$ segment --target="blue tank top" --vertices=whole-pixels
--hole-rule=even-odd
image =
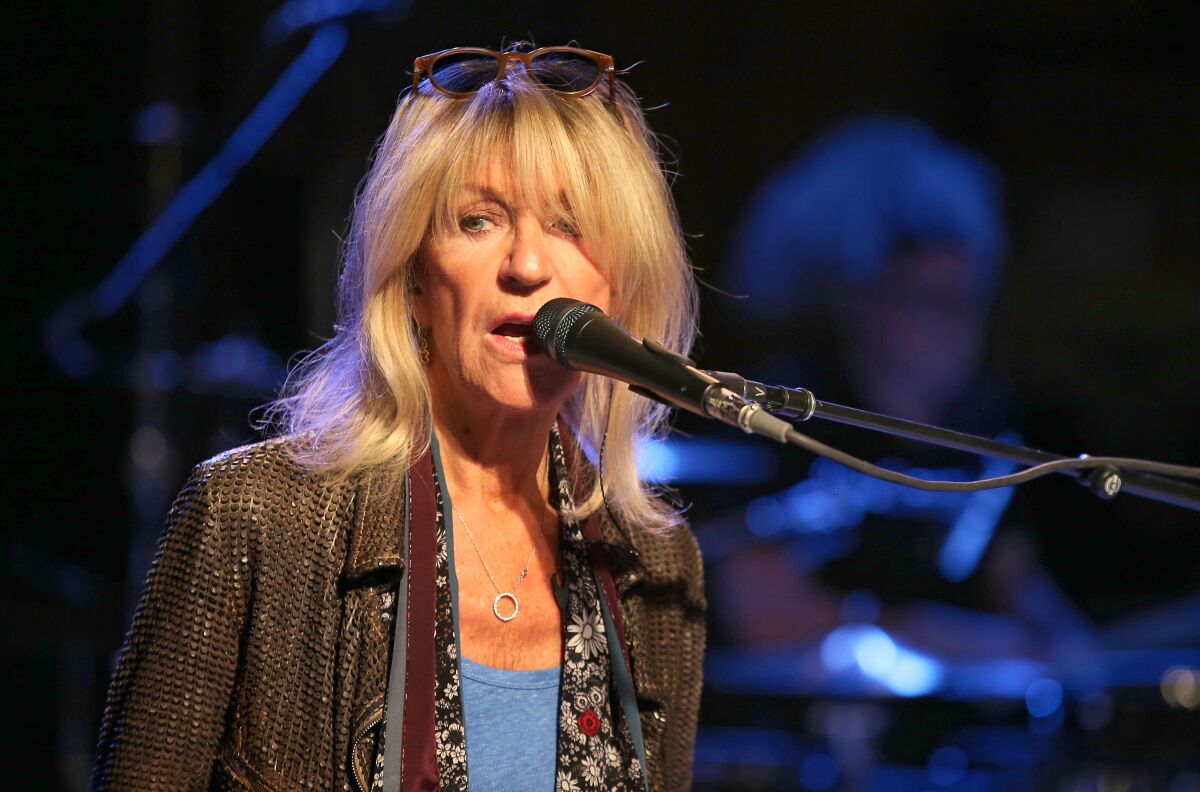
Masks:
[[[471,792],[510,792],[514,790],[554,791],[557,753],[557,715],[560,681],[560,666],[528,671],[511,671],[483,665],[462,656],[461,661],[461,693],[467,741],[468,774]]]

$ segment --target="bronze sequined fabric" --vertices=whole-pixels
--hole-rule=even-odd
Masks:
[[[234,449],[196,467],[176,500],[109,691],[92,780],[92,789],[165,790],[367,790],[371,787],[384,708],[396,593],[402,570],[403,474],[393,469],[370,468],[340,484],[329,484],[291,460],[287,438]],[[688,789],[700,691],[705,607],[700,556],[693,536],[683,528],[663,537],[628,528],[632,544],[607,520],[602,528],[628,640],[652,790]]]

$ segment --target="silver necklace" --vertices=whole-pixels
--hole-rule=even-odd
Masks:
[[[483,566],[497,593],[493,603],[493,611],[496,617],[503,622],[509,622],[515,619],[519,612],[519,602],[515,594],[516,590],[526,577],[533,559],[536,553],[537,545],[536,541],[518,579],[509,591],[502,591],[481,552],[476,540],[460,510],[457,515],[467,534]],[[505,600],[510,600],[514,606],[512,612],[506,616],[501,614],[500,605]],[[543,510],[542,523],[539,530],[539,535],[544,534],[544,526],[545,514]]]

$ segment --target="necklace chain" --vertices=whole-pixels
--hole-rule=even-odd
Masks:
[[[493,612],[498,619],[504,622],[509,622],[516,618],[519,612],[519,602],[515,594],[516,590],[526,577],[537,550],[536,540],[529,556],[517,580],[509,591],[502,591],[488,564],[483,556],[478,544],[461,511],[456,513],[470,540],[484,569],[497,593],[493,603]],[[500,603],[507,599],[513,603],[513,612],[506,616],[501,614]],[[545,514],[543,510],[542,521],[538,533],[545,542],[544,531]]]

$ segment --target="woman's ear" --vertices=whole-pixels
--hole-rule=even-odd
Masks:
[[[414,254],[413,259],[408,270],[407,287],[408,294],[414,316],[419,326],[428,327],[430,319],[424,297],[426,290],[423,284],[425,273],[418,253]]]

